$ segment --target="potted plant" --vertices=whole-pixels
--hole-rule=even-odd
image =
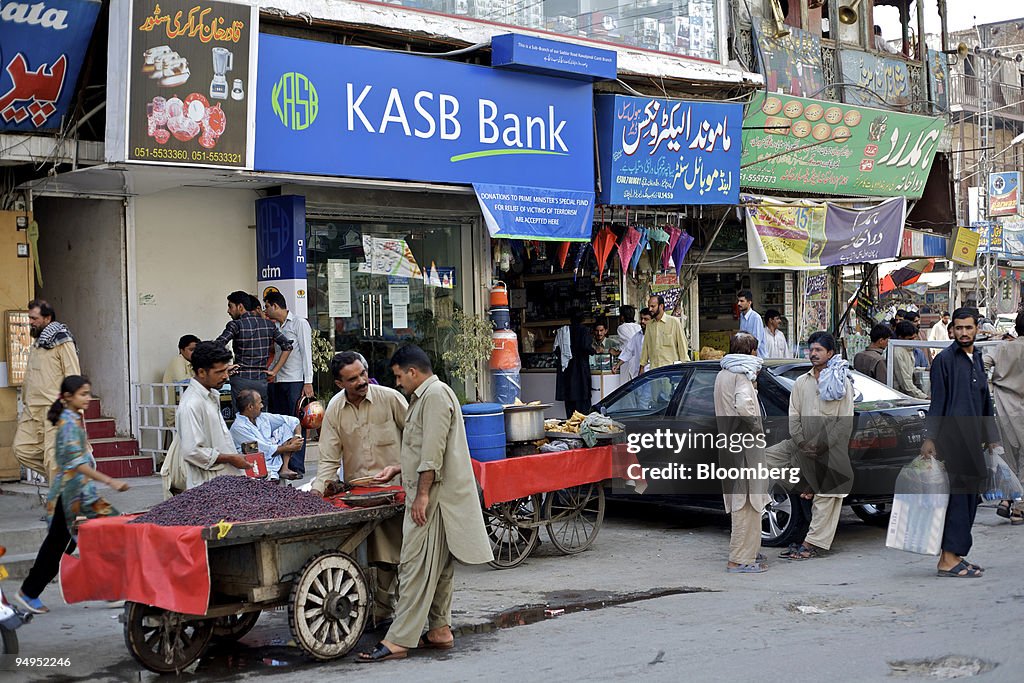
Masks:
[[[485,318],[476,316],[457,308],[453,313],[447,347],[442,356],[450,374],[468,383],[472,381],[477,385],[482,364],[489,361],[493,349],[492,328],[490,321]]]

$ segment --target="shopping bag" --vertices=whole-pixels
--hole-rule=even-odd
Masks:
[[[934,458],[919,457],[903,468],[897,479],[886,541],[886,547],[920,554],[939,555],[949,497],[949,483],[943,464]]]
[[[1019,500],[1024,496],[1024,490],[1018,478],[1006,462],[1004,458],[1005,453],[1002,446],[994,449],[990,448],[985,450],[986,463],[988,471],[988,478],[983,496],[986,501]]]
[[[185,491],[187,475],[185,469],[185,465],[180,448],[177,435],[175,434],[167,453],[160,471],[164,499],[169,499],[174,491]]]

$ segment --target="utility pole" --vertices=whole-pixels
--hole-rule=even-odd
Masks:
[[[981,179],[979,191],[979,216],[988,226],[987,233],[991,235],[992,219],[989,215],[989,176],[993,169],[990,147],[994,134],[994,126],[992,88],[992,56],[988,54],[991,36],[990,26],[979,26],[979,48],[978,52],[980,72],[980,111],[978,116],[979,152],[979,174]],[[999,291],[997,280],[998,272],[998,257],[990,251],[986,252],[978,262],[978,276],[976,280],[976,295],[978,307],[997,310]],[[991,310],[986,310],[987,317],[993,317]]]

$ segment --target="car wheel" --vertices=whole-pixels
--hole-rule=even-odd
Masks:
[[[855,505],[851,506],[853,511],[861,520],[870,525],[887,528],[891,514],[891,505],[887,503],[879,503],[877,504],[869,504]]]
[[[784,547],[797,541],[805,532],[808,520],[798,495],[790,493],[780,485],[776,484],[770,490],[771,499],[762,516],[762,545],[769,547]]]

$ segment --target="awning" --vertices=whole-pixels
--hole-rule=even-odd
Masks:
[[[492,238],[517,239],[551,241],[574,241],[589,242],[591,238],[595,198],[594,192],[493,184],[473,184],[487,226]]]

